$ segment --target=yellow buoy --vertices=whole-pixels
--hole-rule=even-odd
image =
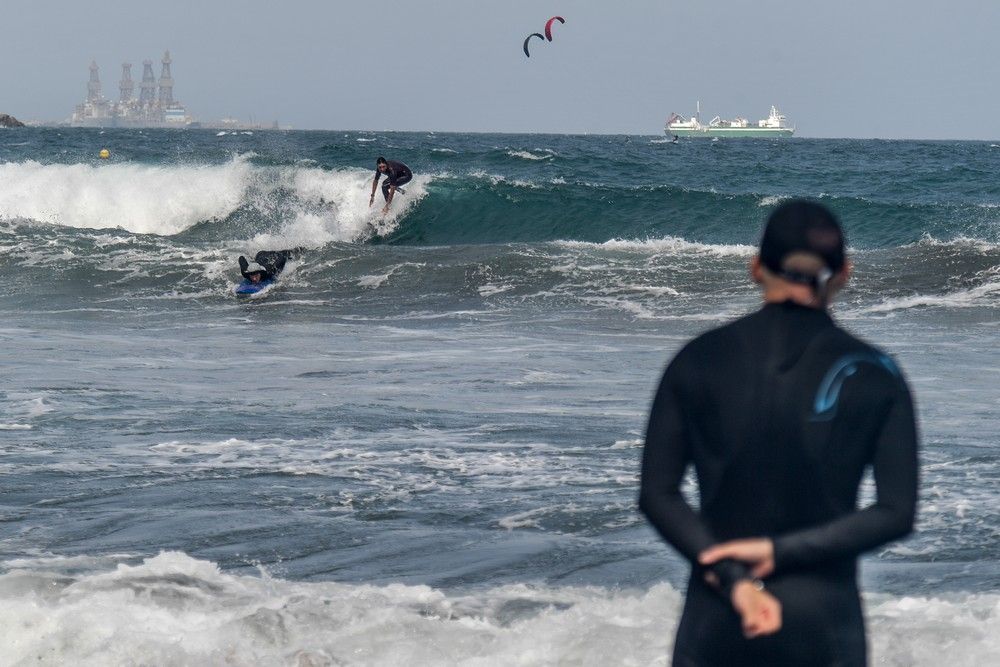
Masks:
[[[100,150],[99,155],[100,159],[108,159],[110,156],[110,151],[105,148]]]

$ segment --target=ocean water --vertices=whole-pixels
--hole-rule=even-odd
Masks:
[[[651,396],[668,358],[692,335],[754,309],[759,299],[745,268],[768,212],[788,196],[817,197],[841,216],[855,261],[855,279],[833,310],[840,323],[895,355],[915,390],[923,441],[920,515],[916,535],[864,557],[862,569],[873,665],[979,665],[1000,662],[1000,350],[1000,146],[991,143],[827,140],[665,142],[661,137],[322,132],[0,129],[0,276],[0,665],[667,665],[688,569],[636,512],[639,456]],[[238,254],[303,247],[277,286],[262,299],[235,300]],[[417,174],[385,218],[367,205],[376,155],[405,161]]]

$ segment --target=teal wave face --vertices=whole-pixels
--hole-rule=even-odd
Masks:
[[[329,233],[317,242],[354,241],[400,244],[506,243],[569,240],[593,242],[677,236],[696,243],[753,244],[770,209],[786,197],[808,197],[824,201],[842,218],[851,244],[862,249],[899,247],[928,238],[945,241],[963,238],[1000,243],[1000,147],[981,142],[901,142],[842,140],[733,141],[663,143],[660,137],[323,132],[261,132],[219,135],[211,131],[92,130],[39,128],[0,135],[0,168],[5,186],[0,196],[0,220],[26,220],[170,235],[195,233],[218,239],[276,229],[304,214],[319,217]],[[376,156],[384,154],[408,163],[425,185],[417,197],[399,200],[398,219],[366,229],[366,196]],[[112,159],[101,161],[96,155],[107,146]]]
[[[786,197],[809,197],[825,202],[842,218],[851,246],[861,249],[902,247],[925,239],[1000,242],[1000,147],[981,142],[910,142],[810,140],[663,143],[660,137],[321,132],[261,132],[223,135],[210,131],[41,129],[4,133],[0,138],[0,220],[38,222],[78,228],[124,229],[129,232],[222,241],[280,236],[297,225],[296,243],[366,242],[413,245],[632,240],[676,237],[697,243],[754,245],[769,210]],[[366,205],[376,156],[383,154],[410,164],[416,175],[415,188],[396,202],[386,221]],[[112,159],[99,160],[98,150],[108,147]]]
[[[585,184],[553,183],[541,185],[511,182],[496,178],[436,179],[428,188],[428,194],[397,229],[377,240],[398,244],[493,243],[574,240],[598,243],[615,239],[637,240],[675,236],[702,243],[733,244],[756,244],[769,211],[786,197],[753,193],[727,194],[668,186],[627,187]],[[890,204],[864,198],[818,196],[841,218],[850,245],[862,248],[894,247],[915,243],[927,237],[945,241],[963,238],[1000,243],[1000,208],[962,204]]]

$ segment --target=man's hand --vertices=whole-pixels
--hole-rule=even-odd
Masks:
[[[389,206],[388,204],[384,206],[382,210],[382,214],[388,214],[389,210]]]
[[[374,193],[372,193],[370,197],[369,206],[370,208],[373,204],[374,200]]]
[[[763,578],[769,576],[774,570],[774,546],[772,540],[768,538],[749,538],[730,541],[713,546],[699,554],[699,563],[704,566],[710,565],[725,559],[732,559],[746,563],[751,566],[751,575],[756,578]]]
[[[761,636],[772,634],[780,630],[782,623],[782,615],[781,603],[771,594],[765,590],[759,589],[750,580],[740,580],[732,587],[731,600],[734,608],[740,616],[744,636],[750,639]]]

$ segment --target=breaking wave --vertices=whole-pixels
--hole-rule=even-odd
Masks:
[[[254,165],[251,153],[220,164],[44,164],[33,161],[0,163],[0,220],[36,222],[78,229],[120,229],[137,234],[176,236],[207,223],[229,223],[241,230],[265,227],[268,231],[257,239],[317,247],[333,241],[358,241],[377,233],[391,233],[410,209],[424,196],[428,177],[417,177],[404,195],[398,196],[391,214],[382,218],[377,207],[369,208],[366,194],[371,182],[371,172],[360,169],[323,170],[315,167]]]
[[[5,664],[108,666],[137,664],[178,665],[198,664],[391,665],[407,664],[438,665],[661,664],[669,654],[681,604],[681,594],[665,582],[644,590],[617,590],[594,586],[554,586],[524,583],[452,593],[423,585],[373,585],[327,582],[296,582],[272,577],[262,568],[257,576],[224,573],[216,564],[175,551],[138,561],[126,556],[24,559],[8,562],[0,581],[0,645],[5,646]],[[958,665],[988,664],[1000,648],[1000,598],[995,594],[955,594],[948,597],[896,597],[882,594],[868,597],[872,663],[918,667],[939,664],[943,645],[948,647],[949,662]]]

